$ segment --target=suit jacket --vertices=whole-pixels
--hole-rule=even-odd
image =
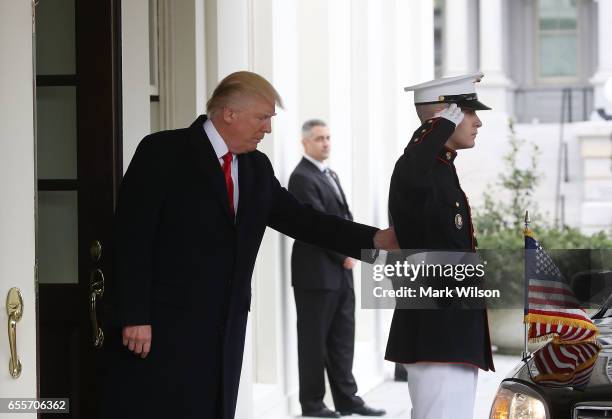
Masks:
[[[454,164],[456,152],[445,147],[446,142],[455,129],[455,124],[443,118],[432,118],[417,129],[395,166],[390,185],[389,208],[401,249],[432,249],[475,251],[476,245],[470,207],[466,196],[460,186]],[[486,370],[493,369],[493,365],[486,311],[481,309],[443,309],[433,310],[395,309],[387,345],[386,359],[400,363],[410,363],[423,361],[468,363]]]
[[[294,241],[291,259],[292,284],[295,288],[304,289],[324,289],[335,290],[340,288],[346,281],[352,289],[353,285],[352,270],[347,270],[342,266],[346,256],[336,252],[311,245],[301,241]],[[337,183],[341,196],[338,197],[326,175],[319,170],[314,164],[303,157],[290,176],[288,190],[301,201],[311,205],[316,209],[322,212],[351,220],[353,219],[348,207],[344,194],[338,180]],[[336,174],[331,172],[336,181],[338,179]]]
[[[141,141],[124,177],[116,215],[116,276],[112,293],[117,330],[109,336],[107,382],[102,416],[117,418],[233,418],[238,390],[247,320],[251,298],[251,278],[258,251],[266,226],[300,240],[360,258],[360,248],[371,248],[376,229],[319,212],[299,202],[278,183],[269,159],[258,151],[238,155],[240,195],[236,217],[230,214],[225,183],[221,167],[203,127],[206,116],[201,116],[188,128],[152,134]],[[152,324],[152,347],[147,359],[139,359],[120,344],[121,326]]]

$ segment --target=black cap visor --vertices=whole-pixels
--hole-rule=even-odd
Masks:
[[[452,95],[444,96],[440,96],[439,101],[427,102],[415,103],[415,105],[421,105],[443,103],[456,103],[458,107],[468,110],[491,110],[491,108],[485,105],[479,101],[477,96],[474,92],[470,94]]]
[[[462,109],[469,110],[489,110],[493,109],[489,107],[477,100],[464,100],[466,101],[462,101],[456,102],[458,107]]]

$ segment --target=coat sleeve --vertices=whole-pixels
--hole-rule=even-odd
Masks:
[[[290,178],[288,188],[289,192],[294,195],[297,199],[303,203],[309,204],[316,210],[322,212],[326,212],[324,203],[321,194],[313,180],[304,175],[293,173]],[[347,256],[327,249],[321,249],[331,260],[341,265],[342,265]]]
[[[120,326],[151,324],[152,287],[154,258],[153,245],[167,186],[168,160],[167,152],[162,149],[161,138],[145,137],[139,145],[123,179],[115,217],[115,245],[116,273],[113,285],[113,300],[116,319]]]
[[[421,247],[422,239],[426,233],[425,228],[425,205],[429,197],[433,192],[432,172],[436,157],[455,129],[455,124],[443,118],[434,118],[425,122],[415,132],[403,155],[398,159],[392,175],[390,188],[389,203],[390,214],[393,221],[399,244],[402,249],[417,249]]]
[[[311,205],[302,203],[284,188],[280,184],[274,175],[272,167],[268,160],[266,159],[270,176],[272,195],[271,208],[267,225],[272,228],[295,239],[323,248],[331,250],[358,259],[371,262],[372,258],[362,257],[362,249],[373,249],[373,238],[378,229],[370,226],[352,222],[336,216],[326,214],[313,208]]]

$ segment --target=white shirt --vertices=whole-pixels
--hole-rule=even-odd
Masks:
[[[306,154],[304,154],[304,158],[306,159],[315,165],[320,171],[324,173],[328,166],[326,162],[319,161],[311,157]]]
[[[223,157],[229,150],[225,142],[215,127],[210,119],[207,119],[203,125],[204,130],[209,139],[222,168],[223,166]],[[232,153],[231,174],[234,187],[234,195],[233,200],[235,213],[238,209],[239,196],[238,175],[238,160],[236,155]]]

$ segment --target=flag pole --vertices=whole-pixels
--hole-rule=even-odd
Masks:
[[[527,271],[525,266],[524,284],[525,282],[524,291],[525,292],[524,299],[524,346],[522,354],[522,359],[525,360],[530,356],[528,349],[528,325],[525,319],[528,313],[528,280],[526,276]],[[529,225],[531,221],[529,215],[529,211],[526,209],[524,221],[525,225],[524,234],[526,235],[529,231]],[[525,257],[527,256],[525,253]]]

